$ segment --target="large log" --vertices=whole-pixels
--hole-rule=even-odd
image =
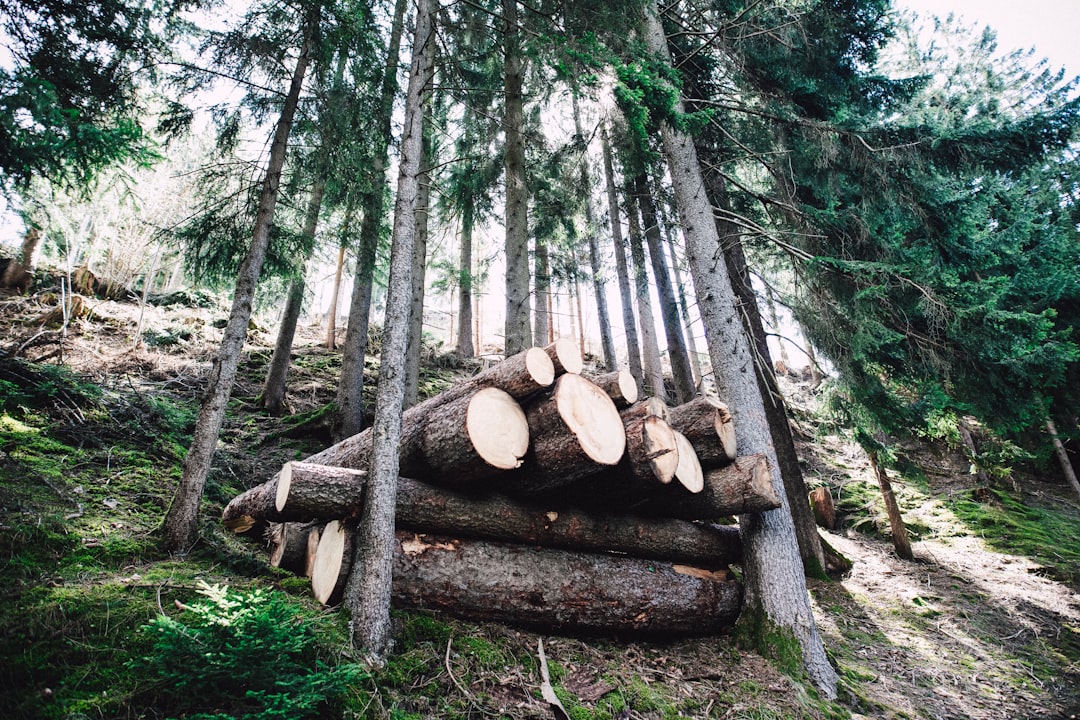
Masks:
[[[741,557],[741,542],[733,529],[704,526],[679,520],[653,519],[606,514],[588,514],[571,508],[528,505],[500,495],[472,497],[408,478],[399,478],[396,502],[396,522],[399,529],[517,542],[556,548],[625,553],[632,556],[715,566],[737,563]],[[278,486],[276,517],[288,517],[297,522],[321,518],[354,518],[359,515],[365,474],[339,468],[321,467],[319,472],[309,472],[311,465],[293,462],[290,470],[283,469]],[[301,528],[306,526],[288,522],[285,527]],[[327,475],[340,474],[339,478],[326,482]]]
[[[660,636],[717,634],[732,628],[741,607],[741,585],[727,578],[726,572],[617,556],[533,548],[505,544],[421,536],[399,532],[395,550],[392,597],[395,605],[402,608],[436,610],[474,621],[491,621],[555,631],[638,632]]]
[[[570,484],[617,464],[624,454],[626,443],[623,421],[611,398],[595,385],[580,375],[564,374],[557,380],[553,389],[530,400],[525,405],[531,447],[520,470],[498,477],[500,487],[511,493],[537,494]]]
[[[762,512],[780,507],[780,500],[772,487],[768,462],[763,454],[738,457],[735,462],[725,467],[712,469],[704,473],[704,486],[701,492],[691,493],[680,487],[658,486],[650,497],[635,504],[630,510],[644,515],[692,520],[712,520],[749,512]]]
[[[686,403],[671,409],[669,415],[669,423],[686,437],[694,448],[702,467],[708,469],[728,465],[736,459],[735,432],[731,414],[726,405],[716,399],[705,397],[698,397]]]

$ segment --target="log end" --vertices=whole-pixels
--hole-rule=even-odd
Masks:
[[[585,366],[580,350],[574,342],[567,338],[560,338],[543,349],[554,364],[556,374],[564,373],[575,374],[580,374]]]
[[[537,347],[527,349],[525,356],[525,364],[526,370],[534,382],[540,387],[549,387],[554,381],[556,374],[555,366],[551,358],[545,350]]]
[[[529,446],[529,429],[525,414],[518,403],[506,392],[493,388],[486,388],[477,392],[470,400],[466,414],[466,430],[476,452],[487,464],[500,469],[513,469],[520,466]]]
[[[781,507],[781,500],[773,485],[771,469],[765,455],[758,455],[745,459],[753,464],[749,469],[750,479],[748,486],[750,493],[747,504],[747,510],[757,512],[775,509]]]
[[[696,452],[690,442],[682,433],[674,430],[678,451],[678,464],[675,475],[681,485],[691,493],[700,493],[704,488],[704,474]]]
[[[736,436],[734,424],[729,415],[727,421],[721,421],[721,416],[718,411],[715,425],[717,434],[723,454],[730,463],[737,458],[737,449]]]
[[[287,502],[292,482],[293,466],[292,460],[284,464],[278,476],[275,494],[275,508],[279,513],[284,509]]]
[[[626,448],[626,439],[623,421],[613,401],[602,389],[578,374],[563,375],[556,385],[555,396],[559,414],[566,426],[573,433],[585,454],[596,463],[603,465],[616,465],[622,457]]]
[[[643,444],[649,456],[649,463],[657,480],[661,483],[668,484],[674,479],[679,465],[679,455],[678,444],[675,432],[666,421],[659,417],[652,416],[645,418],[642,427]]]
[[[334,604],[340,597],[343,583],[341,579],[348,542],[346,529],[340,521],[334,520],[325,526],[319,540],[311,570],[311,580],[314,597],[322,604],[327,605]]]
[[[620,394],[626,405],[631,405],[638,401],[639,397],[639,391],[638,384],[632,373],[626,369],[619,370],[617,382]]]

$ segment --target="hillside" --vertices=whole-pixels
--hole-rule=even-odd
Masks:
[[[269,567],[259,546],[230,537],[216,522],[225,501],[267,478],[287,459],[302,458],[327,444],[316,423],[299,424],[332,400],[340,355],[322,348],[320,328],[301,328],[290,378],[290,415],[274,419],[253,407],[274,337],[271,329],[252,330],[204,502],[201,544],[183,562],[160,554],[154,534],[179,475],[200,392],[221,331],[214,326],[226,313],[211,302],[151,305],[93,298],[65,330],[43,323],[56,305],[55,294],[0,297],[0,545],[4,582],[0,604],[0,718],[177,717],[220,709],[179,704],[162,679],[147,671],[154,638],[140,628],[157,616],[188,617],[202,581],[244,591],[259,587],[279,593],[293,613],[312,622],[319,658],[329,665],[349,662],[344,616],[317,608],[304,582]],[[1070,718],[1080,716],[1080,508],[1063,485],[1047,484],[1029,470],[978,494],[962,453],[941,443],[908,443],[895,483],[915,544],[916,563],[901,562],[892,553],[872,474],[858,447],[819,421],[816,396],[799,383],[787,383],[809,484],[829,486],[843,513],[841,528],[826,538],[855,564],[850,572],[829,582],[812,581],[811,590],[825,642],[842,675],[842,698],[831,704],[760,656],[744,653],[727,637],[660,643],[628,638],[543,638],[553,684],[573,718]],[[401,613],[396,651],[386,669],[353,679],[338,708],[349,718],[484,717],[531,718],[554,717],[541,696],[536,634],[492,625],[472,625],[441,617]],[[472,372],[430,350],[420,385],[429,394]],[[134,346],[141,316],[142,344]]]

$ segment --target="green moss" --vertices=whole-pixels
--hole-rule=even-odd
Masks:
[[[794,678],[801,677],[803,665],[801,648],[798,640],[792,631],[775,625],[768,617],[763,608],[744,607],[735,630],[735,639],[739,646],[757,653],[773,661],[780,671]]]

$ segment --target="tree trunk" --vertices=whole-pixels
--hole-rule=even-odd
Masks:
[[[291,363],[291,350],[303,304],[305,289],[305,278],[301,275],[291,280],[275,346],[258,403],[274,416],[282,414],[285,402],[287,376]],[[317,180],[313,186],[308,205],[303,234],[311,244],[311,250],[300,268],[301,273],[307,272],[307,266],[314,251],[314,238],[316,233],[326,181]]]
[[[346,244],[351,233],[355,214],[356,200],[354,193],[350,193],[347,201],[344,220],[342,226],[341,234],[329,309],[325,344],[328,349],[332,350],[336,349],[337,318],[339,306],[340,289],[343,276],[346,254]]]
[[[731,414],[726,405],[715,399],[706,397],[700,397],[670,410],[669,421],[673,428],[684,434],[694,448],[703,467],[712,468],[730,464],[737,456],[736,434]]]
[[[740,519],[747,575],[746,602],[742,620],[746,633],[762,648],[765,638],[779,633],[790,633],[799,645],[802,663],[812,681],[828,699],[836,696],[837,674],[829,662],[814,621],[793,524],[787,503],[760,391],[758,387],[749,344],[737,312],[737,303],[728,277],[696,153],[690,137],[665,123],[660,129],[689,253],[691,270],[708,341],[712,363],[720,393],[732,409],[741,452],[767,454],[772,471],[772,483],[783,504],[778,510],[744,515]],[[655,1],[651,1],[645,6],[643,36],[652,53],[670,66],[670,55]],[[684,111],[678,101],[676,111]]]
[[[580,286],[579,279],[575,276],[573,283],[573,288],[576,305],[577,320],[579,332],[579,344],[581,356],[584,357],[587,355],[586,339],[586,331],[582,305],[582,291]]]
[[[337,436],[344,439],[363,430],[363,387],[374,273],[380,229],[384,215],[384,189],[386,184],[387,154],[391,139],[391,125],[400,51],[400,43],[407,0],[396,0],[386,63],[383,70],[379,107],[379,125],[369,169],[363,183],[371,189],[364,193],[363,211],[356,268],[336,401],[340,420]]]
[[[198,510],[235,378],[252,310],[252,303],[260,272],[266,255],[288,139],[311,54],[313,38],[320,10],[316,5],[305,20],[304,39],[283,105],[271,145],[270,157],[260,196],[251,245],[239,269],[232,306],[217,358],[214,363],[202,401],[191,445],[185,458],[181,480],[167,512],[162,527],[164,547],[173,554],[185,554],[197,540]]]
[[[365,501],[357,531],[345,601],[351,620],[352,646],[362,650],[378,665],[384,661],[391,637],[390,608],[396,487],[399,469],[399,442],[402,437],[402,410],[405,386],[403,370],[407,348],[417,205],[423,150],[423,126],[424,98],[429,89],[435,50],[432,0],[418,0],[410,72],[405,104],[403,132],[399,150],[399,174],[395,206],[391,255],[376,407],[373,428],[373,448],[369,481],[365,488]]]
[[[902,559],[910,561],[914,559],[908,533],[903,521],[891,484],[885,471],[881,466],[876,452],[869,452],[868,456],[881,491],[883,500],[889,520],[894,548],[897,555]]]
[[[585,208],[591,272],[600,329],[603,358],[603,366],[609,371],[617,368],[606,294],[606,290],[601,261],[596,216],[593,204],[592,189],[592,181],[588,168],[588,150],[587,143],[582,152],[581,171],[582,186],[585,193]],[[571,93],[575,131],[584,144],[585,138],[582,130],[577,92],[575,88]]]
[[[765,290],[766,303],[771,326],[776,334],[782,364],[786,372],[792,371],[793,369],[781,328],[776,307],[775,294],[770,286],[766,285]]]
[[[408,408],[417,404],[419,397],[419,379],[421,359],[423,351],[423,324],[430,211],[430,170],[433,159],[433,150],[430,135],[431,130],[425,114],[422,120],[423,149],[422,170],[418,180],[416,220],[416,237],[413,260],[409,323],[410,328],[406,352],[404,407]]]
[[[676,404],[687,403],[695,394],[694,380],[682,332],[682,326],[663,247],[661,233],[654,202],[646,174],[642,172],[635,177],[635,188],[642,219],[644,233],[649,249],[649,255],[659,297],[660,307],[667,343],[667,349],[672,371]]]
[[[1057,432],[1055,423],[1049,416],[1044,423],[1051,438],[1063,475],[1080,498],[1080,482],[1068,456],[1068,454]]]
[[[456,344],[456,352],[459,358],[473,358],[476,353],[473,336],[472,307],[474,295],[473,290],[473,241],[474,209],[471,198],[462,210],[461,231],[461,244],[459,250],[458,314],[459,320]]]
[[[628,188],[626,195],[628,199],[629,237],[635,284],[635,290],[639,316],[641,321],[640,326],[643,349],[644,379],[647,392],[667,402],[667,395],[665,387],[653,313],[649,280],[644,251],[636,197]]]
[[[967,423],[961,419],[958,423],[958,430],[969,461],[979,483],[981,487],[985,488],[989,486],[990,482],[988,475],[982,468],[978,460],[978,454],[974,439]]]
[[[551,282],[549,253],[547,244],[544,238],[536,237],[534,241],[534,273],[533,282],[534,286],[535,306],[533,332],[533,342],[541,345],[550,343],[554,339],[550,337],[551,320],[550,313]]]
[[[833,501],[831,493],[828,487],[817,487],[810,494],[810,501],[816,522],[820,526],[829,530],[834,530],[836,526],[836,516],[835,505]]]
[[[671,259],[671,267],[674,278],[680,314],[682,318],[691,370],[693,375],[695,390],[699,390],[702,377],[702,371],[682,275],[676,249],[676,244],[669,224],[665,218],[662,209],[664,205],[659,205],[658,213],[667,243],[667,249]]]
[[[726,573],[641,559],[415,535],[401,532],[394,543],[394,604],[399,607],[441,611],[472,621],[491,621],[558,632],[591,631],[648,633],[661,637],[716,634],[730,629],[739,612],[741,593],[738,583],[727,579]]]
[[[505,356],[513,355],[530,346],[532,342],[530,325],[528,227],[528,189],[526,183],[525,155],[523,130],[524,120],[522,84],[524,71],[523,55],[520,46],[517,0],[502,0],[504,51],[505,114],[504,121],[505,143],[505,247],[506,281]]]
[[[629,370],[635,379],[643,378],[643,371],[636,324],[633,308],[633,302],[625,253],[625,244],[623,239],[621,221],[609,141],[605,127],[602,134],[602,150],[608,200],[609,218],[614,247],[615,261],[622,308],[624,331],[626,339]]]

